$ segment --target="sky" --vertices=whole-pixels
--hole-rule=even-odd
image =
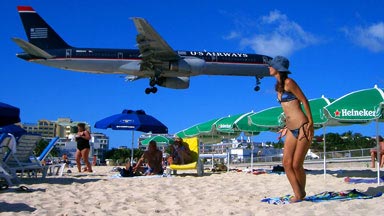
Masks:
[[[155,117],[168,126],[169,133],[173,134],[196,124],[220,117],[253,111],[257,112],[278,105],[274,90],[275,78],[267,77],[261,80],[261,90],[257,92],[253,90],[256,81],[254,77],[202,76],[191,77],[190,89],[178,90],[159,87],[157,93],[147,95],[143,92],[148,86],[148,79],[143,79],[127,83],[121,75],[99,75],[69,71],[26,62],[16,57],[16,53],[23,51],[10,38],[17,37],[27,40],[17,9],[17,5],[28,5],[33,7],[55,30],[70,45],[76,47],[101,48],[122,48],[133,49],[137,48],[135,39],[137,32],[130,17],[144,17],[168,43],[175,50],[198,50],[263,54],[271,56],[282,55],[290,59],[290,77],[297,82],[309,100],[323,96],[335,99],[353,91],[370,88],[376,85],[384,89],[384,18],[382,14],[384,2],[379,0],[350,0],[347,5],[344,1],[317,0],[311,1],[257,0],[229,1],[222,0],[202,1],[144,1],[112,0],[106,1],[84,0],[63,0],[49,1],[27,0],[15,0],[13,1],[0,1],[2,25],[0,32],[1,57],[0,72],[1,87],[0,101],[21,108],[21,123],[36,123],[41,119],[56,120],[63,117],[68,117],[75,121],[84,121],[91,125],[92,132],[101,132],[110,137],[110,147],[130,146],[132,137],[130,131],[101,130],[93,128],[95,122],[105,117],[119,113],[124,109],[143,109],[146,113]],[[327,128],[326,132],[342,133],[348,131],[359,133],[368,136],[376,136],[376,124],[369,124],[364,126],[332,127]],[[277,134],[272,132],[264,132],[252,139],[258,142],[276,141]],[[322,135],[323,130],[316,130],[314,135]],[[135,141],[142,132],[135,132]],[[380,127],[380,134],[384,135],[384,130]]]

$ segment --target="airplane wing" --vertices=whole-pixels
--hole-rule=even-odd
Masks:
[[[143,61],[141,65],[142,69],[146,69],[153,70],[156,64],[160,64],[164,61],[169,61],[178,60],[181,58],[154,29],[144,18],[134,17],[133,20],[136,28],[138,32],[136,39],[141,55]]]

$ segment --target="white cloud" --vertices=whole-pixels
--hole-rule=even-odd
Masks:
[[[371,51],[376,52],[383,52],[384,50],[384,23],[382,22],[381,22],[364,28],[364,27],[359,26],[351,29],[345,28],[344,31],[349,38],[356,44]]]
[[[230,35],[224,36],[224,39],[228,40],[233,39],[240,37],[240,33],[235,31],[233,31],[228,34]]]
[[[315,44],[319,41],[315,36],[310,33],[305,31],[300,25],[295,22],[290,20],[286,15],[277,10],[273,10],[267,15],[261,17],[257,25],[252,27],[258,33],[248,33],[247,36],[240,38],[241,45],[245,47],[250,47],[257,53],[269,55],[273,57],[279,55],[289,56],[296,51]],[[249,29],[244,29],[244,32],[249,31]],[[238,38],[241,34],[237,33]]]

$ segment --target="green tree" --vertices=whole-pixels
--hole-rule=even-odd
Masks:
[[[41,139],[34,150],[35,155],[38,156],[42,153],[44,149],[48,146],[49,142],[43,139]],[[59,151],[58,149],[54,147],[50,152],[50,155],[54,157],[58,157],[59,155]]]

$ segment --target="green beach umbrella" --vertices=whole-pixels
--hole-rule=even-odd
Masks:
[[[255,135],[259,134],[259,132],[268,130],[265,128],[254,125],[249,125],[248,122],[248,116],[249,116],[255,113],[253,112],[247,112],[249,113],[238,114],[222,118],[215,123],[216,129],[217,131],[230,133],[237,132],[253,133],[253,135]]]
[[[158,144],[172,144],[173,142],[173,138],[168,137],[160,135],[155,135],[157,136],[153,136],[145,139],[141,141],[141,144],[144,145],[149,145],[150,141],[154,140]]]
[[[175,135],[182,138],[191,137],[199,137],[200,142],[207,143],[213,143],[220,142],[223,138],[228,137],[235,137],[239,135],[241,133],[237,132],[225,132],[217,131],[216,128],[215,123],[221,119],[223,118],[217,118],[215,119],[209,120],[209,121],[197,124],[178,132]]]
[[[324,126],[327,123],[329,123],[329,119],[327,117],[324,113],[324,107],[330,104],[335,100],[333,99],[328,99],[323,96],[320,98],[312,99],[308,100],[311,110],[312,117],[314,125],[315,128],[319,128]],[[304,111],[304,108],[302,104],[301,106]],[[329,124],[327,125],[332,125],[330,124]]]
[[[188,137],[194,137],[198,136],[202,134],[213,134],[214,130],[214,123],[219,120],[220,120],[220,118],[216,118],[216,119],[209,120],[209,121],[197,124],[185,129],[181,131],[176,133],[175,135],[181,137],[181,138]]]
[[[268,108],[258,112],[252,114],[248,116],[248,120],[250,125],[254,125],[260,127],[264,127],[270,129],[277,129],[283,127],[284,124],[283,119],[283,111],[282,109],[279,105],[278,107],[274,107]]]
[[[327,115],[331,118],[340,122],[351,123],[356,123],[367,122],[378,119],[382,119],[382,113],[384,102],[384,95],[383,90],[375,86],[374,88],[366,89],[352,92],[341,97],[330,104],[324,108]]]
[[[336,121],[342,123],[358,124],[371,122],[372,121],[376,121],[377,130],[376,135],[377,147],[377,151],[379,152],[380,148],[378,140],[379,131],[378,126],[378,121],[383,121],[384,95],[383,89],[378,88],[375,84],[374,88],[360,90],[352,92],[341,97],[325,107],[324,109],[326,114],[328,118]],[[380,159],[378,154],[377,163],[377,170],[378,184],[380,184],[380,170],[379,163]]]

